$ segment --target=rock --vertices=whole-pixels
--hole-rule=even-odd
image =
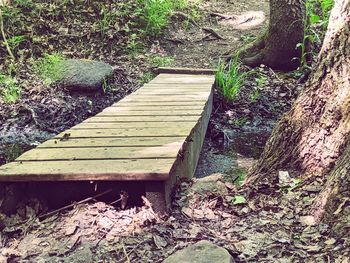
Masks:
[[[198,179],[195,179],[194,183],[193,184],[188,190],[188,195],[192,196],[194,195],[198,195],[205,196],[209,194],[212,194],[225,195],[228,193],[227,188],[225,184],[224,175],[220,173],[216,173],[209,176]]]
[[[176,252],[172,255],[164,260],[163,263],[210,263],[216,262],[225,263],[234,263],[233,259],[227,250],[212,243],[206,240],[202,240],[193,245],[191,245],[183,249]]]
[[[70,90],[77,90],[90,92],[93,91],[103,90],[103,86],[106,80],[111,76],[113,72],[113,68],[108,64],[102,62],[87,60],[72,59],[68,59],[63,62],[60,71],[60,79],[59,83],[65,87]]]

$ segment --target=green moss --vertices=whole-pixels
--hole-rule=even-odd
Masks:
[[[65,60],[63,56],[58,53],[53,53],[55,54],[44,54],[44,56],[33,63],[33,67],[35,72],[39,77],[39,78],[43,80],[45,84],[49,85],[61,79],[62,73],[62,67],[63,63]]]

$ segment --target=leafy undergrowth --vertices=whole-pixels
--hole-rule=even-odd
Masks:
[[[41,207],[35,202],[29,202],[20,209],[17,215],[10,218],[1,215],[2,221],[1,240],[3,247],[0,258],[10,260],[10,262],[123,262],[159,262],[176,251],[200,240],[209,240],[227,249],[237,262],[346,262],[350,255],[350,240],[347,233],[332,233],[329,224],[314,225],[306,216],[308,207],[322,186],[322,182],[316,182],[311,185],[291,179],[282,181],[277,188],[251,189],[247,188],[239,189],[231,183],[222,181],[221,192],[207,191],[189,196],[187,190],[192,187],[193,182],[187,181],[181,184],[176,194],[172,214],[161,218],[155,215],[150,204],[146,201],[143,207],[124,210],[101,202],[78,205],[72,210],[53,215],[41,221],[37,218]]]

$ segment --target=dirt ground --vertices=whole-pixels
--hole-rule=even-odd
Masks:
[[[260,67],[246,80],[237,100],[225,106],[216,91],[213,113],[196,173],[197,178],[219,172],[225,174],[224,192],[207,191],[203,194],[194,196],[189,200],[186,191],[195,183],[191,181],[182,182],[176,192],[171,213],[162,217],[155,214],[147,202],[141,207],[120,208],[120,202],[110,205],[97,198],[50,215],[44,205],[35,200],[29,200],[18,207],[17,213],[11,216],[0,215],[0,262],[159,262],[176,251],[200,240],[207,239],[227,249],[237,262],[349,262],[349,237],[340,237],[330,232],[327,225],[314,226],[307,219],[304,212],[320,188],[322,182],[306,187],[303,182],[287,181],[277,188],[255,189],[254,195],[238,187],[235,180],[246,173],[259,155],[274,124],[283,113],[287,111],[302,87],[294,73],[287,74],[272,71],[265,67]],[[105,94],[90,95],[70,94],[55,87],[40,90],[41,83],[29,78],[28,92],[24,92],[24,99],[18,104],[1,108],[0,131],[1,141],[11,153],[14,142],[26,148],[76,124],[138,88],[143,72],[151,72],[152,68],[146,61],[147,54],[141,54],[131,60],[121,56],[106,60],[119,68],[114,77],[113,89]],[[215,67],[220,58],[225,58],[263,31],[268,19],[268,1],[213,1],[205,1],[200,7],[202,19],[184,26],[175,19],[165,34],[149,46],[148,52],[161,53],[174,58],[172,66],[191,67]],[[246,201],[237,205],[232,201],[238,195],[246,195]],[[220,14],[230,18],[234,15],[245,15],[234,19],[223,19]],[[264,12],[265,21],[259,13],[244,14],[249,11]],[[7,161],[13,154],[6,154],[2,161]],[[252,99],[252,91],[259,95]],[[77,57],[84,57],[82,53],[77,52]],[[36,111],[34,117],[30,109]]]

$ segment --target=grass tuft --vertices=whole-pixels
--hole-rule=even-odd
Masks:
[[[220,62],[218,70],[216,74],[216,82],[218,86],[219,90],[225,101],[227,103],[236,99],[245,79],[246,79],[249,74],[248,72],[240,72],[241,63],[237,55],[230,62],[228,65]]]
[[[44,54],[44,56],[40,59],[34,62],[33,66],[36,73],[44,82],[47,86],[61,79],[61,72],[62,64],[64,61],[64,59],[62,55],[58,53],[53,53],[55,54]]]

